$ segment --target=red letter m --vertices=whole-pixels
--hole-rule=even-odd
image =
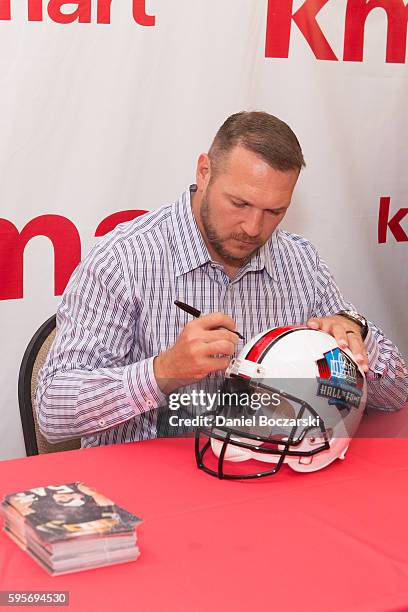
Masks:
[[[406,53],[408,13],[408,4],[406,7],[403,0],[349,0],[347,4],[343,59],[346,61],[363,61],[364,40],[365,25],[368,14],[375,8],[381,8],[386,12],[388,21],[386,55],[386,63],[405,63]]]
[[[14,224],[5,219],[0,219],[0,300],[18,299],[23,297],[23,258],[25,246],[29,240],[35,236],[43,235],[50,239],[54,247],[54,279],[55,295],[61,295],[73,271],[79,262],[81,255],[80,237],[74,224],[68,219],[62,216],[49,214],[40,216],[30,221],[19,234]]]

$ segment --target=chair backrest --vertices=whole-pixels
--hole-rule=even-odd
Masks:
[[[27,456],[81,448],[81,443],[80,437],[70,440],[55,444],[49,443],[40,432],[38,425],[35,407],[35,397],[38,373],[45,361],[55,336],[56,326],[56,315],[53,315],[40,326],[29,343],[23,357],[20,369],[18,383],[18,393],[20,413],[24,437]]]

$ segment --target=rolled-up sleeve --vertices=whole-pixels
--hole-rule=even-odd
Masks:
[[[87,436],[118,425],[144,412],[157,408],[165,399],[154,377],[153,364],[154,356],[135,363],[130,362],[130,352],[134,339],[135,319],[137,312],[135,305],[129,298],[123,267],[117,247],[105,243],[95,247],[75,271],[64,293],[57,315],[57,334],[47,359],[39,374],[36,393],[36,409],[40,430],[49,442],[55,443],[76,437]]]

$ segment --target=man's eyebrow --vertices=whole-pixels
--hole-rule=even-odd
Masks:
[[[248,206],[252,206],[253,205],[249,202],[239,197],[229,193],[225,192],[225,195],[230,198],[236,201],[237,202],[248,205]],[[276,212],[282,212],[286,211],[289,206],[289,205],[285,206],[282,206],[277,208],[273,208],[265,209],[266,210],[270,210]]]
[[[268,209],[265,210],[270,210],[276,212],[283,212],[287,210],[289,206],[282,206],[278,208]]]
[[[235,196],[232,194],[225,192],[225,195],[230,198],[241,203],[246,204],[251,206],[252,204],[249,202],[237,196]]]

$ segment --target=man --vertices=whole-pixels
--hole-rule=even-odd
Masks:
[[[248,339],[269,327],[307,323],[311,328],[325,330],[336,338],[341,347],[349,347],[369,379],[369,405],[390,411],[401,407],[407,395],[407,371],[398,350],[375,325],[356,313],[353,305],[343,299],[325,263],[306,239],[277,229],[291,202],[292,194],[304,161],[298,140],[287,124],[264,112],[232,114],[220,128],[207,155],[199,155],[195,184],[176,202],[116,228],[97,245],[75,271],[65,291],[57,316],[58,335],[40,375],[37,391],[38,419],[42,432],[51,443],[81,435],[83,447],[144,439],[163,434],[162,420],[158,421],[159,407],[166,406],[168,394],[182,387],[212,389],[219,384],[232,356],[243,347],[233,330],[237,330]],[[194,320],[173,305],[177,299],[209,314]]]

